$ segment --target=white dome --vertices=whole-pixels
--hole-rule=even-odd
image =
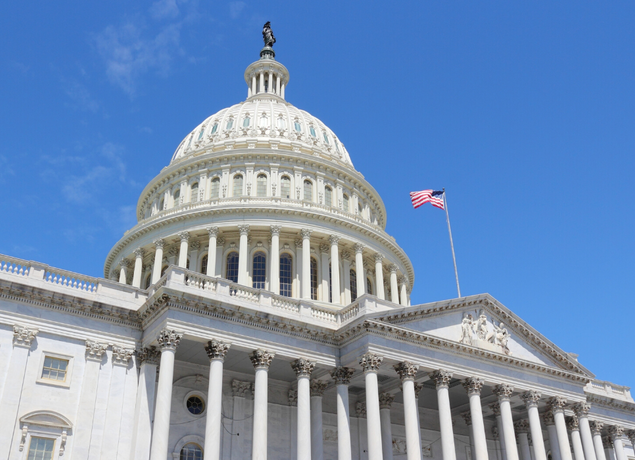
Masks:
[[[242,102],[220,111],[206,119],[184,138],[172,156],[171,164],[192,156],[218,150],[240,148],[241,144],[253,148],[257,146],[275,147],[286,150],[309,151],[314,155],[329,159],[341,165],[353,167],[349,154],[340,139],[322,121],[305,111],[299,109],[274,94],[257,94]]]

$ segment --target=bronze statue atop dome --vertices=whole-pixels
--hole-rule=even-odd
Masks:
[[[262,31],[265,47],[272,47],[276,42],[276,40],[270,26],[270,22],[268,21],[264,24],[263,29],[263,31]]]

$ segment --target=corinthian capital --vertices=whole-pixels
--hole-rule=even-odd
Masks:
[[[583,402],[579,402],[573,405],[573,409],[577,416],[579,417],[583,417],[588,416],[591,406],[589,403]]]
[[[350,384],[350,381],[354,373],[354,369],[349,368],[345,367],[337,367],[330,372],[331,377],[334,379],[336,385],[346,385]]]
[[[377,372],[384,358],[372,353],[368,352],[359,358],[359,364],[361,365],[364,372]]]
[[[310,234],[311,236],[312,231],[308,229],[301,229],[300,233],[302,237],[302,239],[310,239]]]
[[[493,392],[495,394],[498,396],[499,400],[503,400],[507,399],[508,400],[511,396],[514,390],[512,386],[507,384],[499,384],[494,387]]]
[[[465,411],[467,412],[463,412],[460,414],[461,416],[464,420],[466,424],[466,425],[471,426],[472,424],[471,412],[469,411]]]
[[[281,230],[281,226],[279,225],[271,225],[270,228],[272,236],[279,236]]]
[[[157,339],[161,349],[167,349],[176,350],[179,344],[183,334],[174,330],[166,329],[161,330]]]
[[[160,361],[161,352],[154,346],[143,348],[137,351],[137,358],[139,365],[145,362],[145,363],[153,365],[158,365]]]
[[[525,403],[527,408],[536,406],[537,408],[538,403],[541,398],[541,394],[538,392],[534,390],[530,390],[521,394],[521,397]]]
[[[419,366],[407,361],[404,361],[393,366],[399,377],[402,381],[409,380],[414,380],[415,377],[418,371]]]
[[[262,368],[268,369],[276,353],[271,353],[265,350],[261,349],[257,349],[250,354],[249,357],[255,369]]]
[[[390,409],[392,404],[394,400],[394,396],[392,394],[388,393],[380,393],[379,395],[379,399],[380,409]]]
[[[516,433],[528,433],[529,431],[529,422],[526,420],[519,420],[515,422],[514,423],[514,429]]]
[[[219,227],[215,226],[211,227],[208,227],[207,229],[209,238],[210,237],[217,237],[219,232]]]
[[[375,253],[374,255],[374,259],[376,263],[381,263],[384,258],[384,255],[380,253]]]
[[[340,240],[340,237],[336,235],[330,235],[329,240],[331,246],[335,245],[339,245],[338,244]]]
[[[291,366],[296,374],[297,378],[304,377],[309,377],[314,369],[316,362],[304,358],[300,358],[291,362]]]
[[[246,235],[248,235],[250,226],[248,225],[244,224],[246,225],[239,225],[238,227],[239,233],[241,236]]]
[[[328,385],[328,382],[326,382],[319,380],[315,379],[310,382],[310,394],[312,397],[315,396],[322,397]]]
[[[144,254],[144,250],[142,248],[138,248],[133,251],[134,255],[135,253],[135,258],[143,258]]]
[[[543,421],[546,426],[554,425],[555,423],[553,414],[552,410],[546,410],[542,415]]]
[[[100,343],[90,340],[85,340],[86,348],[86,359],[93,360],[101,362],[104,354],[109,344],[104,343]]]
[[[553,412],[563,411],[567,403],[567,401],[564,397],[556,396],[549,399],[548,403],[551,408]]]
[[[162,239],[157,239],[153,241],[153,245],[154,244],[156,248],[162,248],[164,247],[165,241]]]
[[[576,415],[573,415],[567,422],[567,426],[570,432],[571,431],[579,431],[579,423],[578,419]]]
[[[127,366],[135,350],[113,345],[112,350],[112,355],[113,363],[118,365]]]
[[[178,236],[180,238],[181,242],[186,242],[189,240],[190,236],[189,232],[185,231],[178,233],[177,237]]]
[[[623,437],[624,433],[624,429],[622,426],[614,425],[615,426],[610,426],[608,429],[609,437],[610,435],[611,440],[615,441],[616,439],[620,439]]]
[[[391,274],[396,274],[398,271],[398,266],[396,264],[392,264],[388,267]]]
[[[213,340],[207,342],[206,346],[204,347],[210,361],[215,360],[224,360],[225,357],[231,345],[230,343],[226,343],[215,339],[211,339]]]
[[[443,369],[438,370],[433,372],[429,374],[429,377],[435,382],[437,389],[445,387],[449,387],[453,374]]]
[[[420,393],[423,388],[423,383],[417,383],[415,382],[414,386],[415,398],[418,399]]]
[[[500,406],[498,402],[488,405],[490,406],[489,407],[497,418],[498,417],[501,415],[500,409]]]
[[[468,395],[476,394],[480,395],[484,382],[482,379],[474,377],[469,377],[463,381],[463,385]]]
[[[18,346],[23,347],[30,348],[32,343],[39,331],[38,329],[31,329],[21,325],[13,325],[13,342],[14,346]]]
[[[362,253],[365,247],[363,244],[359,243],[355,243],[353,247],[355,253]]]

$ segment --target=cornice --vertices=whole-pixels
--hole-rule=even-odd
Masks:
[[[598,406],[611,409],[614,409],[635,414],[635,403],[620,400],[594,394],[586,393],[586,398],[588,402],[592,404],[592,406]]]

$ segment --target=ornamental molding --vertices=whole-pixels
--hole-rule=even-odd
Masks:
[[[393,395],[389,393],[385,392],[379,394],[379,401],[380,409],[390,409],[392,404],[394,401],[394,395]]]
[[[101,362],[106,351],[109,345],[106,343],[99,343],[88,339],[85,341],[86,349],[86,359]]]
[[[361,365],[364,372],[377,372],[384,358],[370,352],[367,352],[359,358],[359,364]]]
[[[579,426],[579,422],[577,416],[573,415],[567,422],[567,428],[571,431],[578,431],[580,430]]]
[[[441,388],[448,387],[452,379],[453,374],[443,369],[439,369],[430,373],[429,374],[430,379],[434,381],[437,389]]]
[[[579,402],[575,404],[572,407],[577,417],[589,416],[588,415],[589,413],[591,408],[591,404],[587,403]]]
[[[467,426],[471,426],[472,424],[472,419],[470,410],[465,412],[463,412],[460,414]]]
[[[530,428],[528,420],[522,419],[515,422],[514,423],[514,429],[517,434],[523,433],[526,434],[528,433]]]
[[[615,441],[617,439],[621,439],[623,436],[625,431],[623,427],[618,425],[612,425],[614,426],[609,426],[608,431],[609,437],[610,435],[611,440]]]
[[[134,349],[130,349],[114,345],[112,347],[112,356],[113,364],[117,365],[128,366],[131,358],[135,351]]]
[[[250,382],[240,381],[235,379],[231,381],[232,391],[232,395],[235,397],[239,397],[244,398],[253,396],[253,384]]]
[[[354,369],[346,367],[337,367],[329,373],[334,380],[336,385],[349,385],[352,377],[355,371]]]
[[[252,352],[249,357],[255,369],[268,369],[272,361],[275,356],[275,354],[262,349],[257,349]]]
[[[141,365],[144,363],[158,366],[160,362],[161,355],[161,351],[155,346],[148,347],[144,347],[137,351],[136,355],[138,364]]]
[[[563,412],[567,404],[567,399],[559,396],[553,396],[555,397],[551,397],[548,401],[548,404],[551,409],[554,413],[557,412]]]
[[[297,394],[297,390],[291,389],[289,389],[287,394],[288,396],[288,401],[290,406],[297,406],[297,399],[298,395]]]
[[[18,346],[28,348],[30,348],[35,338],[39,331],[38,329],[28,328],[26,326],[18,325],[13,325],[13,342],[14,346]]]
[[[404,361],[393,366],[401,381],[410,380],[414,380],[418,371],[419,366],[408,361]]]
[[[509,399],[513,393],[514,389],[511,385],[505,384],[498,384],[492,390],[494,394],[498,396],[499,400],[499,401],[508,400],[510,400]]]
[[[157,339],[159,345],[162,350],[165,349],[176,350],[176,349],[180,343],[183,333],[172,330],[166,328],[166,329],[161,330]]]
[[[367,414],[366,409],[366,403],[363,401],[357,401],[355,407],[356,416],[359,418],[365,418]]]
[[[587,402],[592,404],[595,406],[609,408],[614,409],[635,414],[635,403],[611,398],[602,396],[595,395],[587,393],[586,396]]]
[[[463,385],[468,395],[473,395],[475,394],[480,395],[484,382],[482,379],[474,377],[469,377],[463,381]]]
[[[531,407],[537,407],[539,402],[541,398],[541,394],[538,392],[534,390],[530,390],[521,394],[521,398],[525,403],[528,408]]]
[[[542,414],[542,418],[545,425],[548,426],[555,425],[554,415],[552,410],[550,409],[548,410],[547,410]],[[591,428],[593,431],[593,422],[591,422]],[[601,426],[600,429],[601,431]]]
[[[328,382],[323,381],[315,379],[311,380],[310,387],[310,396],[313,397],[322,397],[324,393],[328,386]]]
[[[295,360],[290,363],[292,368],[296,375],[298,379],[304,377],[309,378],[315,367],[316,363],[315,361],[311,361],[305,358],[300,358]],[[271,361],[270,359],[267,368]]]
[[[204,348],[207,354],[210,361],[215,360],[219,360],[223,361],[225,357],[231,346],[231,344],[214,339],[210,340],[212,341],[208,341]]]

